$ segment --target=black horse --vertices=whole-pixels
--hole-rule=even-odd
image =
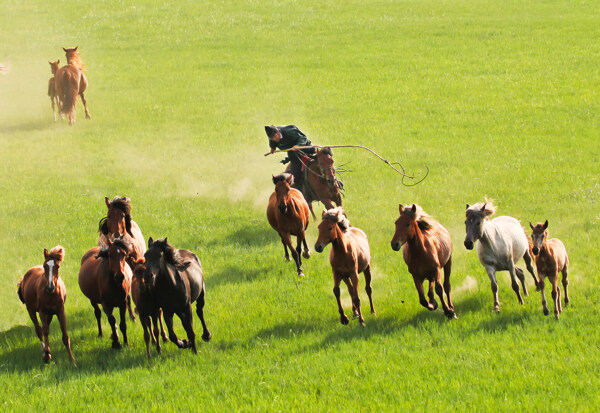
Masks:
[[[159,306],[163,311],[164,318],[169,334],[169,339],[175,343],[179,348],[191,348],[197,354],[193,324],[192,302],[196,302],[196,312],[203,326],[202,340],[208,342],[212,337],[205,323],[203,310],[205,303],[205,288],[202,269],[200,261],[195,254],[187,250],[177,249],[167,243],[167,238],[154,241],[149,237],[148,244],[148,249],[145,254],[146,268],[144,275],[144,282],[153,286]],[[173,329],[173,317],[174,313],[179,317],[187,334],[188,340],[182,340],[178,339]]]

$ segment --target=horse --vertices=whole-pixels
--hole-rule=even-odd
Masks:
[[[145,285],[154,290],[157,304],[163,311],[163,316],[169,332],[169,339],[180,348],[191,348],[193,352],[197,354],[193,324],[192,303],[196,301],[196,312],[202,324],[203,330],[202,339],[206,342],[210,341],[212,336],[208,329],[204,318],[205,292],[205,286],[202,267],[200,261],[196,255],[190,251],[183,249],[177,249],[168,244],[167,238],[154,240],[149,237],[148,244],[148,249],[145,254],[145,260],[146,268],[143,276]],[[179,340],[173,329],[173,317],[174,313],[179,317],[187,334],[188,340]]]
[[[483,203],[477,203],[472,206],[466,204],[466,236],[464,244],[468,250],[472,250],[475,242],[479,240],[477,251],[479,260],[486,270],[491,282],[491,288],[494,298],[494,311],[499,312],[500,308],[498,297],[498,287],[496,277],[496,271],[508,270],[511,277],[511,285],[517,296],[519,303],[524,304],[517,281],[517,276],[521,283],[524,295],[528,296],[524,273],[516,264],[523,257],[528,271],[532,276],[536,286],[539,290],[539,285],[532,264],[532,260],[529,250],[529,241],[524,229],[516,218],[505,216],[500,216],[490,220],[488,219],[496,212],[497,208],[490,200]]]
[[[126,261],[132,250],[131,242],[123,238],[115,238],[114,241],[107,239],[108,246],[104,248],[94,247],[87,251],[82,257],[79,275],[79,285],[82,292],[90,301],[97,321],[98,331],[98,336],[103,337],[101,322],[101,316],[100,303],[107,316],[112,330],[112,348],[117,349],[122,348],[116,326],[116,320],[112,313],[116,306],[120,311],[120,322],[119,327],[123,335],[123,343],[128,346],[126,320],[127,297],[130,291],[132,275],[130,267]]]
[[[55,84],[56,90],[60,103],[60,113],[62,117],[68,116],[70,126],[75,122],[75,107],[77,95],[79,95],[83,103],[87,120],[91,118],[86,102],[84,94],[88,83],[87,79],[83,72],[85,68],[79,57],[78,46],[71,48],[63,48],[66,54],[67,64],[59,69],[55,76]]]
[[[161,354],[161,346],[159,338],[161,336],[165,342],[169,340],[162,323],[162,311],[158,305],[156,295],[156,291],[153,286],[146,283],[144,279],[144,274],[146,270],[145,259],[142,257],[134,263],[134,267],[131,288],[131,295],[135,304],[144,332],[144,338],[146,345],[146,353],[149,360],[151,358],[150,351],[150,339],[156,345],[158,354]],[[160,326],[160,336],[159,335],[159,324]],[[154,327],[152,330],[151,322]]]
[[[299,189],[303,194],[309,206],[313,219],[317,220],[312,207],[312,202],[319,201],[324,205],[326,209],[331,209],[335,206],[342,206],[341,191],[343,188],[342,182],[336,179],[332,149],[327,147],[320,150],[317,149],[315,157],[311,158],[307,156],[303,157],[302,161],[304,165],[304,176],[303,187]],[[285,172],[289,172],[289,165]]]
[[[48,363],[51,359],[51,351],[49,345],[49,326],[54,315],[57,315],[62,332],[62,341],[67,351],[70,363],[76,367],[76,363],[71,351],[70,340],[67,332],[64,306],[67,291],[64,283],[59,274],[60,264],[64,259],[65,251],[63,247],[59,245],[50,250],[44,249],[44,264],[30,268],[18,283],[18,296],[25,305],[35,328],[36,333],[41,343],[44,362]],[[42,324],[40,328],[36,313],[39,313]]]
[[[131,217],[131,208],[132,210],[131,200],[127,197],[122,197],[116,196],[111,200],[105,196],[105,203],[108,209],[106,217],[103,217],[99,222],[99,237],[98,246],[103,247],[107,247],[107,242],[108,238],[122,237],[130,241],[132,246],[132,252],[128,258],[128,262],[133,272],[135,261],[143,257],[146,250],[144,239],[141,231],[138,225]],[[127,296],[127,303],[129,314],[132,321],[135,321],[135,317],[132,311],[131,304],[131,298]]]
[[[302,265],[300,253],[307,259],[310,257],[310,252],[305,239],[305,232],[308,226],[309,220],[309,206],[304,197],[300,191],[292,187],[294,180],[291,174],[284,173],[277,176],[273,176],[273,182],[275,185],[275,190],[270,196],[267,209],[267,216],[269,224],[278,232],[284,247],[285,258],[289,261],[288,247],[291,252],[297,267],[298,276],[304,276],[301,266]],[[293,248],[291,236],[297,236],[297,245],[295,249]],[[305,247],[302,252],[302,245]]]
[[[404,260],[413,278],[419,296],[420,304],[431,311],[437,309],[438,305],[433,292],[435,284],[435,291],[441,301],[445,315],[450,319],[457,319],[451,297],[451,290],[450,279],[452,260],[452,242],[449,232],[438,222],[431,217],[419,206],[415,204],[407,208],[399,203],[399,217],[395,222],[395,232],[390,245],[394,251],[399,251],[402,246]],[[423,286],[425,280],[429,280],[428,301],[425,296]],[[442,274],[442,267],[444,274],[443,288],[441,283]],[[444,300],[443,293],[446,292],[447,304]]]
[[[333,292],[337,301],[341,325],[347,325],[349,321],[343,310],[340,299],[340,281],[344,281],[352,298],[354,318],[358,318],[360,323],[364,328],[365,324],[361,309],[361,302],[359,296],[359,273],[364,273],[366,286],[365,290],[368,296],[372,315],[375,314],[372,298],[371,275],[371,260],[369,243],[366,234],[358,228],[352,227],[342,207],[336,207],[322,212],[322,220],[318,227],[318,238],[314,247],[317,252],[322,252],[327,244],[331,243],[330,262],[332,268],[334,283]]]
[[[57,121],[55,110],[55,104],[60,109],[60,102],[58,96],[56,92],[55,81],[55,77],[57,70],[58,72],[60,60],[58,60],[53,62],[49,61],[48,63],[50,64],[52,76],[48,82],[48,91],[47,93],[50,98],[53,112],[53,118],[56,123],[56,119]]]
[[[556,319],[559,320],[559,315],[562,311],[562,306],[560,300],[560,289],[558,286],[558,272],[562,272],[562,283],[564,290],[564,297],[565,307],[569,304],[570,300],[568,294],[568,272],[569,260],[566,249],[562,241],[556,238],[548,239],[548,221],[546,220],[544,224],[539,223],[535,226],[529,223],[532,230],[533,253],[536,257],[536,265],[539,278],[539,288],[541,292],[543,309],[544,316],[549,314],[544,291],[544,280],[546,276],[552,284],[552,298],[554,302],[554,314]]]

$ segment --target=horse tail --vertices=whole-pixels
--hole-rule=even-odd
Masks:
[[[20,279],[18,283],[17,282],[18,291],[17,289],[17,294],[22,303],[25,303],[23,292],[23,286],[22,288],[23,279]]]
[[[76,100],[78,92],[78,80],[75,76],[79,73],[74,73],[66,69],[61,75],[60,79],[58,80],[61,84],[60,109],[61,114],[70,116],[74,112]]]

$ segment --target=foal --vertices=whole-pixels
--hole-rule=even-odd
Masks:
[[[426,214],[420,206],[414,204],[409,208],[405,208],[400,203],[399,208],[400,216],[395,223],[396,229],[391,244],[392,250],[399,251],[403,246],[403,257],[412,276],[419,295],[421,305],[431,311],[435,310],[439,306],[433,295],[434,283],[436,292],[441,301],[445,315],[450,319],[457,318],[454,309],[450,294],[451,290],[450,282],[452,247],[450,235],[446,229],[439,223]],[[423,280],[429,280],[428,301],[424,295]],[[444,272],[443,288],[441,281],[442,267]],[[444,301],[443,292],[446,293],[448,304]]]
[[[57,106],[60,111],[60,103],[58,95],[56,91],[55,82],[55,76],[58,69],[60,60],[52,62],[47,62],[50,64],[52,76],[48,82],[48,91],[47,93],[50,98],[53,112],[53,118],[56,123],[56,119],[57,121],[55,107]]]
[[[544,278],[547,277],[552,284],[552,298],[554,302],[554,310],[555,318],[559,320],[559,315],[562,311],[562,306],[560,300],[560,289],[558,286],[558,272],[562,272],[562,281],[565,297],[564,296],[565,306],[569,304],[568,287],[568,270],[569,260],[564,244],[558,238],[547,239],[548,233],[548,221],[546,220],[544,224],[539,223],[534,227],[530,222],[530,226],[532,230],[533,254],[537,256],[536,263],[539,279],[539,287],[541,291],[543,310],[544,315],[549,315],[544,290]]]
[[[65,252],[63,246],[56,246],[49,251],[44,248],[44,264],[30,268],[18,285],[18,295],[20,299],[26,306],[30,317],[34,325],[36,333],[41,342],[42,349],[44,353],[43,360],[48,363],[51,359],[51,353],[49,345],[49,326],[54,315],[58,317],[62,333],[62,340],[67,350],[70,363],[76,366],[71,350],[69,338],[66,327],[66,317],[64,309],[64,303],[66,299],[66,287],[59,275],[60,264],[64,258]],[[39,313],[42,324],[41,328],[39,324],[36,313]]]
[[[269,223],[278,233],[284,246],[285,258],[289,261],[288,247],[291,252],[297,267],[298,276],[304,276],[301,266],[301,261],[300,252],[307,260],[310,256],[310,252],[307,245],[305,237],[305,232],[309,222],[309,207],[302,193],[298,190],[291,187],[293,184],[293,175],[286,173],[273,177],[273,182],[275,185],[275,190],[270,197],[267,209],[267,216]],[[293,248],[291,236],[297,236],[297,248]],[[302,244],[305,250],[302,253]]]
[[[517,281],[517,276],[521,283],[524,294],[528,296],[524,273],[516,264],[522,257],[525,261],[527,269],[531,274],[537,287],[539,287],[538,282],[531,264],[532,260],[529,251],[529,242],[524,230],[519,221],[513,217],[505,216],[500,216],[492,220],[488,220],[496,211],[497,207],[489,201],[483,203],[478,203],[472,206],[467,204],[466,215],[466,237],[464,243],[465,247],[469,250],[473,249],[475,241],[479,240],[477,251],[480,262],[484,267],[490,279],[494,300],[494,310],[500,312],[496,271],[508,270],[510,274],[513,288],[521,305],[523,302]]]
[[[359,273],[364,272],[366,285],[365,290],[368,296],[372,314],[375,314],[372,298],[371,277],[371,261],[370,250],[366,234],[358,228],[351,226],[342,207],[336,207],[322,213],[322,220],[318,227],[318,238],[315,244],[315,250],[320,253],[327,244],[331,243],[330,262],[332,269],[334,281],[333,292],[336,298],[340,315],[340,320],[343,325],[348,324],[349,320],[345,314],[340,301],[340,282],[343,280],[347,286],[352,300],[354,317],[359,319],[361,326],[365,326],[359,295]]]

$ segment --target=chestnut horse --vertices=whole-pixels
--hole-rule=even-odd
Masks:
[[[568,272],[569,260],[566,249],[562,241],[556,238],[548,239],[548,221],[546,220],[544,224],[539,223],[534,227],[530,221],[530,226],[533,232],[531,236],[533,243],[533,253],[536,257],[536,265],[538,273],[544,315],[549,315],[544,290],[544,280],[546,276],[552,284],[552,297],[554,304],[554,310],[555,318],[559,320],[559,315],[562,311],[562,306],[560,300],[560,289],[558,286],[558,272],[562,272],[562,283],[564,290],[564,298],[565,306],[569,305],[568,286]]]
[[[475,243],[478,239],[477,252],[480,263],[484,266],[491,282],[491,287],[494,298],[494,311],[500,312],[496,271],[508,270],[511,277],[511,284],[520,304],[524,304],[517,281],[517,277],[519,278],[524,294],[528,296],[524,273],[516,264],[522,257],[525,261],[527,270],[532,274],[536,287],[540,288],[531,263],[532,259],[529,252],[529,241],[524,229],[516,218],[505,216],[500,216],[491,220],[488,219],[496,212],[496,207],[490,200],[484,203],[478,203],[472,206],[467,204],[466,215],[466,237],[464,243],[465,247],[469,250],[473,249]]]
[[[144,332],[144,338],[146,345],[146,353],[149,360],[150,358],[150,339],[156,345],[158,353],[161,353],[160,337],[162,335],[164,342],[169,341],[162,323],[162,311],[158,305],[156,291],[153,286],[145,282],[144,278],[144,274],[146,270],[145,259],[142,257],[134,263],[134,267],[131,288],[131,295],[136,306],[136,310],[139,316]],[[159,324],[160,326],[160,336],[159,335]],[[152,330],[151,322],[154,327]]]
[[[149,237],[148,244],[148,249],[145,254],[146,268],[144,274],[144,283],[149,289],[154,291],[157,307],[162,308],[170,339],[180,348],[191,348],[193,352],[197,354],[193,324],[192,302],[196,302],[196,312],[202,324],[203,330],[202,339],[207,343],[212,336],[208,329],[204,319],[205,291],[205,286],[202,267],[200,261],[196,255],[190,251],[182,249],[177,249],[168,244],[167,238],[154,241]],[[179,340],[173,329],[173,317],[174,313],[180,318],[189,340]]]
[[[56,123],[57,117],[56,119],[55,104],[60,109],[60,102],[58,96],[56,92],[55,83],[55,77],[57,70],[58,72],[59,64],[60,60],[52,62],[47,62],[50,64],[52,76],[48,82],[48,91],[47,93],[50,98],[53,112],[53,118]]]
[[[341,322],[344,326],[350,321],[345,314],[340,301],[340,283],[343,279],[346,284],[353,303],[354,318],[359,318],[360,325],[365,326],[359,295],[359,273],[364,273],[366,286],[365,290],[369,299],[372,314],[375,314],[372,298],[371,277],[371,261],[370,250],[366,234],[358,228],[351,226],[342,207],[336,207],[322,213],[322,220],[318,227],[318,238],[315,244],[315,250],[320,253],[327,244],[331,243],[330,262],[332,268],[334,283],[333,292],[336,298]]]
[[[431,311],[437,309],[438,305],[433,292],[435,284],[435,291],[441,301],[445,315],[450,319],[457,318],[451,298],[451,288],[450,281],[452,254],[452,244],[449,232],[438,222],[425,213],[421,207],[415,204],[408,208],[404,208],[402,204],[399,204],[399,217],[395,222],[395,231],[391,244],[393,250],[398,252],[402,246],[404,260],[413,278],[419,297],[421,305]],[[429,282],[428,296],[429,300],[425,297],[423,286],[425,279]],[[444,299],[443,292],[446,292],[447,304]],[[442,287],[442,267],[444,274],[444,279]]]
[[[275,185],[275,191],[270,195],[267,211],[267,216],[269,223],[278,233],[284,248],[285,258],[289,261],[288,247],[297,266],[298,276],[304,276],[301,266],[301,259],[300,254],[308,259],[311,255],[305,239],[305,234],[309,221],[309,206],[301,192],[292,187],[293,183],[293,175],[284,173],[273,177],[273,182]],[[291,236],[297,236],[297,245],[295,249],[293,248]],[[304,251],[301,250],[304,245]]]
[[[75,107],[77,96],[80,95],[85,110],[86,118],[90,119],[90,114],[86,104],[84,93],[87,87],[87,78],[83,73],[84,67],[79,57],[78,46],[71,48],[63,48],[66,54],[67,64],[59,69],[55,76],[55,84],[56,90],[60,103],[60,110],[61,116],[68,116],[70,125],[75,122]]]
[[[303,188],[299,188],[303,194],[308,204],[312,216],[316,221],[316,217],[312,208],[312,202],[319,201],[328,209],[334,208],[334,202],[336,206],[342,206],[341,191],[343,184],[335,177],[335,172],[333,156],[331,148],[327,147],[317,151],[314,160],[307,157],[301,159],[304,164],[304,175]],[[289,165],[286,171],[289,172]]]
[[[30,317],[34,325],[37,336],[40,340],[43,352],[43,360],[48,363],[51,359],[51,351],[49,345],[49,326],[54,315],[57,315],[62,332],[62,339],[67,351],[70,363],[75,367],[76,364],[71,351],[70,340],[67,332],[64,306],[67,291],[64,283],[59,274],[60,263],[64,260],[65,251],[63,247],[59,245],[48,251],[44,248],[44,264],[30,268],[19,282],[17,292],[20,299],[26,306]],[[39,324],[36,313],[39,313],[42,324],[41,328]]]
[[[94,247],[87,251],[82,258],[79,274],[79,286],[84,295],[89,299],[94,311],[97,322],[99,338],[103,336],[101,324],[101,316],[100,303],[107,317],[112,330],[112,347],[119,350],[121,346],[116,326],[116,320],[112,313],[116,306],[120,311],[120,322],[119,326],[122,332],[124,345],[128,345],[126,329],[126,307],[131,285],[132,274],[130,266],[125,262],[132,251],[131,242],[122,238],[115,238],[114,242],[107,238],[108,248]]]

